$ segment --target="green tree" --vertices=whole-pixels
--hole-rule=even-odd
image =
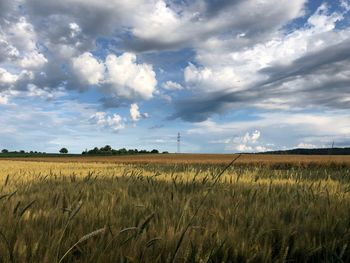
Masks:
[[[6,149],[4,149],[0,152],[5,153],[7,153],[10,152]]]
[[[62,154],[67,154],[68,153],[68,149],[66,148],[61,148],[59,152]]]
[[[102,147],[100,150],[104,152],[111,152],[112,151],[112,147],[109,145],[105,145],[107,146]]]

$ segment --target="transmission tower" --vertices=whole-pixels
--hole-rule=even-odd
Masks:
[[[177,138],[177,153],[180,153],[180,149],[181,137],[180,133],[178,133]]]

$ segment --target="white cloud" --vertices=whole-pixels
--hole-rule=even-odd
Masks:
[[[113,131],[117,132],[125,128],[125,124],[124,124],[123,120],[120,115],[116,114],[111,115],[113,116],[108,116],[107,118],[107,122],[108,126],[112,128],[113,130]]]
[[[256,143],[258,139],[259,139],[261,134],[260,131],[256,130],[251,134],[251,135],[247,132],[243,138],[243,142],[246,143],[250,143],[248,142],[255,143]]]
[[[258,152],[262,152],[271,151],[272,149],[268,147],[263,146],[259,146],[259,145],[255,147],[255,151]]]
[[[118,132],[123,129],[125,128],[125,122],[123,118],[120,115],[116,114],[108,115],[104,112],[97,112],[90,117],[90,121],[95,124],[96,124],[101,127],[108,128],[112,129],[114,132]]]
[[[231,146],[230,144],[225,148],[230,149],[230,148],[241,152],[256,151],[260,151],[264,147],[259,145],[255,145],[260,137],[261,133],[257,130],[251,133],[247,132],[246,132],[244,136],[240,137],[237,137],[233,138]]]
[[[209,143],[214,144],[223,144],[225,149],[230,151],[232,150],[240,152],[257,152],[266,151],[270,149],[266,146],[258,144],[258,141],[261,135],[261,131],[256,130],[252,132],[247,132],[242,136],[237,136],[232,138],[228,138],[224,139],[214,140]]]
[[[132,121],[134,122],[138,121],[141,117],[141,114],[140,114],[138,105],[135,103],[130,105],[130,116]]]
[[[8,41],[14,45],[20,52],[22,54],[36,50],[37,50],[36,44],[37,40],[37,35],[35,30],[33,26],[28,20],[26,17],[22,16],[17,19],[19,20],[14,23],[9,23],[9,26],[6,31],[7,35],[6,36]]]
[[[133,122],[136,122],[143,118],[144,119],[148,118],[149,116],[149,114],[147,113],[140,113],[138,105],[135,103],[134,103],[130,105],[130,117]]]
[[[299,143],[296,147],[297,148],[317,148],[317,146],[313,144],[308,143],[304,143],[303,142]]]
[[[40,51],[37,44],[38,40],[36,32],[33,26],[26,17],[21,16],[17,19],[13,21],[5,23],[1,28],[0,33],[0,63],[2,59],[3,60],[11,63],[11,67],[14,71],[21,72],[26,69],[31,70],[37,70],[42,68],[48,61],[44,54]]]
[[[187,131],[191,134],[203,134],[207,133],[224,134],[227,132],[237,131],[237,130],[241,131],[255,129],[264,130],[268,128],[272,130],[286,128],[286,130],[292,131],[296,129],[302,131],[312,134],[316,136],[328,134],[335,134],[343,136],[350,133],[350,114],[345,110],[341,110],[337,111],[323,112],[312,113],[290,112],[264,112],[254,115],[255,120],[246,120],[222,123],[222,124],[209,120],[198,123],[192,128]]]
[[[52,90],[48,88],[39,88],[35,85],[33,84],[28,84],[27,88],[27,92],[23,93],[27,96],[30,97],[38,97],[43,99],[50,100],[66,95],[66,94],[63,88],[60,88],[56,90]]]
[[[18,78],[18,75],[12,74],[5,69],[4,68],[0,68],[0,85],[3,84],[12,84],[16,82]]]
[[[168,7],[164,1],[159,0],[148,6],[144,9],[139,17],[136,17],[134,27],[132,31],[135,36],[144,39],[157,39],[161,35],[168,35],[163,41],[177,41],[176,37],[174,37],[174,34],[169,34],[169,32],[174,32],[181,26],[182,22],[180,18],[171,8]],[[144,11],[149,11],[148,16],[145,15]]]
[[[70,37],[71,36],[73,38],[80,34],[82,31],[79,25],[78,24],[73,22],[74,23],[69,23],[69,27],[71,31]]]
[[[218,67],[220,68],[212,67],[198,67],[190,63],[185,69],[184,74],[184,78],[188,85],[193,88],[208,92],[212,91],[227,90],[233,91],[241,89],[244,84],[247,85],[252,82],[255,78],[242,78],[242,74],[241,76],[234,67],[230,66]]]
[[[165,81],[167,82],[163,83],[162,87],[167,90],[175,91],[176,90],[181,90],[183,89],[182,85],[176,82],[170,81]]]
[[[5,36],[1,35],[1,31],[0,33],[0,62],[8,60],[10,60],[10,61],[15,59],[19,56],[19,52],[17,48],[12,45],[7,41],[3,38],[5,38]]]
[[[232,145],[227,149],[236,149],[237,146],[242,145],[248,146],[259,151],[261,151],[253,147],[262,146],[268,149],[294,148],[302,142],[305,145],[319,147],[330,146],[334,140],[335,144],[348,141],[348,144],[341,145],[348,145],[350,141],[350,113],[346,110],[339,110],[337,111],[330,111],[309,113],[297,112],[269,112],[254,114],[254,119],[221,123],[209,120],[195,124],[194,127],[189,129],[187,133],[195,138],[199,136],[204,139],[208,136],[208,141],[212,140],[212,142],[224,144],[225,146]],[[243,134],[243,135],[232,138],[230,134]],[[258,132],[248,132],[256,129]],[[261,134],[264,134],[264,139],[261,138]],[[220,138],[216,140],[212,138]],[[251,142],[255,140],[255,144]],[[243,142],[250,142],[248,144]]]
[[[253,148],[250,146],[245,145],[247,144],[240,144],[234,147],[233,148],[233,149],[238,151],[241,152],[246,152],[253,151]]]
[[[350,1],[348,0],[340,0],[341,5],[346,11],[350,11]]]
[[[146,64],[138,64],[136,61],[136,55],[132,53],[123,53],[120,57],[110,53],[106,58],[105,62],[99,61],[89,52],[85,52],[84,54],[72,59],[72,67],[79,81],[91,85],[97,85],[103,88],[105,92],[112,94],[114,96],[125,99],[150,99],[155,91],[157,83],[156,74],[153,70],[152,65]]]
[[[48,61],[43,54],[36,52],[38,51],[34,51],[27,54],[22,58],[20,59],[18,63],[20,67],[27,69],[38,69],[44,66]]]
[[[0,94],[0,105],[4,105],[8,104],[8,96],[4,94]]]
[[[100,83],[104,78],[104,73],[105,69],[103,63],[99,62],[91,53],[87,52],[86,52],[78,57],[72,59],[72,65],[73,69],[79,80],[86,83],[90,85],[95,85]]]
[[[326,32],[332,30],[335,28],[335,23],[338,21],[343,19],[343,16],[340,14],[335,12],[329,15],[327,6],[324,2],[316,11],[310,18],[309,16],[308,22],[313,28],[312,27],[313,30],[319,32],[317,33]]]
[[[131,53],[125,53],[119,56],[111,55],[113,54],[107,56],[105,64],[107,69],[107,74],[105,82],[109,87],[109,91],[120,97],[130,99],[140,98],[143,99],[148,99],[152,98],[154,92],[157,84],[156,75],[151,65],[147,64],[138,64],[136,61],[136,55]]]

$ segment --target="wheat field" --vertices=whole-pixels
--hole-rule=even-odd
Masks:
[[[257,157],[242,156],[221,174],[234,156],[204,156],[197,158],[192,155],[169,155],[158,161],[155,156],[112,158],[107,157],[35,159],[24,159],[0,160],[0,262],[350,262],[350,158],[343,156],[333,157],[306,157],[284,156],[280,158],[267,156]]]

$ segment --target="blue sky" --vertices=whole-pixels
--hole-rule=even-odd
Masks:
[[[58,1],[36,0],[0,0],[0,148],[57,152],[62,147],[67,147],[70,152],[79,153],[85,149],[108,144],[115,148],[157,149],[172,152],[176,152],[176,136],[179,131],[182,136],[181,151],[209,153],[253,152],[300,147],[304,148],[329,147],[334,142],[338,147],[350,146],[350,1],[288,0],[184,0],[180,1],[162,0],[64,0]]]

